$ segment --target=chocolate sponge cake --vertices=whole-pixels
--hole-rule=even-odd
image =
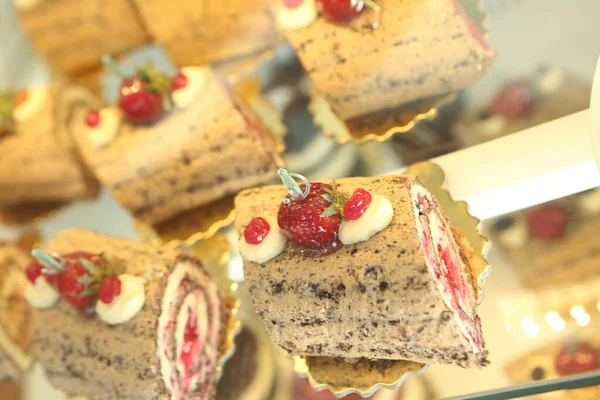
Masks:
[[[29,352],[32,340],[31,313],[29,307],[24,298],[26,283],[24,269],[29,261],[28,257],[17,247],[10,245],[0,244],[0,382],[7,380],[18,380],[29,367],[31,363]]]
[[[86,111],[75,118],[71,128],[84,159],[94,174],[135,217],[149,224],[155,224],[243,189],[266,183],[273,179],[282,163],[277,151],[277,146],[271,133],[243,101],[209,67],[186,67],[181,70],[187,77],[189,91],[180,96],[178,91],[173,92],[172,98],[176,105],[154,123],[137,124],[129,122],[123,115],[123,111],[115,107],[101,110],[101,122],[92,128],[86,125]]]
[[[309,195],[303,200],[291,200],[283,186],[271,186],[243,191],[236,198],[236,230],[241,234],[240,247],[244,261],[244,271],[255,309],[275,342],[293,355],[396,360],[408,360],[423,363],[445,363],[466,367],[485,366],[488,362],[475,301],[474,281],[467,258],[452,227],[435,199],[417,179],[404,176],[388,176],[372,178],[348,178],[339,180],[322,194],[318,191],[326,184],[312,183]],[[320,226],[312,238],[312,243],[336,221],[327,219],[340,196],[351,195],[345,202],[336,241],[329,243],[326,252],[314,253],[309,240],[300,246],[301,233],[311,230],[313,222]],[[273,243],[272,236],[278,234],[287,239],[268,259],[257,256],[257,247],[247,246],[258,241],[253,234],[260,227],[258,215],[270,223],[270,228],[259,236],[261,241]],[[291,225],[283,208],[303,209],[302,201],[308,201],[304,216],[295,215],[299,230]],[[354,207],[366,203],[365,197],[356,203],[357,196],[365,196],[369,194],[368,207],[357,220]],[[319,215],[311,212],[320,204],[326,198],[328,209]],[[351,230],[362,237],[352,241]]]
[[[80,110],[98,106],[98,100],[88,91],[77,86],[58,82],[45,86],[33,87],[9,100],[13,102],[10,118],[12,122],[4,134],[0,134],[0,207],[22,206],[32,204],[60,202],[93,198],[97,192],[98,184],[86,171],[80,161],[71,137],[66,128],[74,114]]]
[[[213,399],[228,338],[232,333],[232,308],[234,301],[224,295],[199,259],[190,254],[174,252],[154,245],[105,236],[82,230],[71,230],[60,233],[47,245],[46,250],[62,264],[58,277],[58,297],[43,309],[36,308],[33,315],[35,340],[33,348],[34,357],[44,368],[49,381],[57,388],[67,393],[80,395],[92,400],[127,399]],[[100,276],[118,278],[120,293],[106,300],[106,291],[102,282],[95,303],[81,302],[92,295],[81,292],[76,296],[72,296],[69,288],[77,287],[69,277],[74,271],[80,273],[79,283],[89,282]],[[35,299],[40,296],[38,281],[44,279],[53,285],[43,269],[43,275],[37,278],[30,298]],[[84,275],[82,267],[94,273]]]

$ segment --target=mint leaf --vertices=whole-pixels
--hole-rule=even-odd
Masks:
[[[84,267],[93,275],[96,276],[100,276],[101,272],[101,271],[96,264],[95,265],[92,261],[82,258],[78,259]]]

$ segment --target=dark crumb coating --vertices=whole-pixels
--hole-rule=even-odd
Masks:
[[[418,181],[401,175],[373,178],[348,178],[337,181],[341,190],[351,193],[354,189],[360,187],[390,199],[394,208],[394,218],[388,227],[367,241],[343,247],[332,255],[316,258],[304,258],[295,251],[295,246],[288,244],[279,256],[262,265],[244,261],[244,271],[255,308],[275,342],[291,353],[309,356],[379,359],[405,359],[425,363],[433,362],[456,364],[464,367],[487,365],[487,351],[476,353],[465,350],[466,339],[461,332],[451,310],[446,306],[427,267],[415,227],[414,206],[410,193],[410,186]],[[249,220],[258,213],[275,215],[285,193],[281,185],[243,191],[236,199],[236,228],[240,234]],[[462,272],[466,279],[471,280],[468,269],[464,268]],[[478,317],[475,322],[477,331],[481,331]]]

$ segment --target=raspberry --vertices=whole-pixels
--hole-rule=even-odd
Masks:
[[[285,231],[295,243],[307,248],[319,250],[324,250],[337,240],[337,232],[342,219],[338,213],[326,216],[321,215],[332,205],[332,202],[327,200],[322,196],[326,194],[325,187],[332,191],[335,189],[330,185],[315,183],[311,183],[311,188],[310,192],[306,198],[298,200],[294,200],[288,195],[289,202],[281,204],[278,214],[278,221],[279,227]]]
[[[261,243],[269,232],[270,230],[270,225],[265,219],[260,217],[257,217],[252,219],[245,229],[244,234],[245,241],[250,244],[257,245]]]
[[[371,203],[372,199],[372,195],[367,191],[361,188],[355,190],[344,206],[344,217],[348,220],[355,220],[361,217],[368,208]]]
[[[507,84],[495,98],[489,107],[490,114],[498,115],[510,118],[515,118],[529,113],[533,110],[535,103],[535,97],[532,86],[526,81],[520,80]]]
[[[187,78],[183,73],[179,72],[179,73],[172,77],[171,80],[171,90],[173,91],[186,87],[188,83],[188,79]]]
[[[121,282],[119,278],[115,276],[108,276],[102,280],[99,287],[98,294],[99,300],[106,304],[111,304],[115,297],[121,295]]]

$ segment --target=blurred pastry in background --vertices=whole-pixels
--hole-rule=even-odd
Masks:
[[[20,21],[21,27],[33,46],[45,59],[53,71],[75,79],[101,67],[100,57],[104,54],[118,55],[137,46],[151,42],[133,5],[130,0],[88,0],[84,2],[77,0],[12,0]]]
[[[544,380],[554,379],[575,374],[590,372],[598,370],[600,357],[600,336],[581,333],[575,337],[565,340],[558,340],[533,350],[507,363],[506,368],[507,372],[516,383],[521,384]],[[573,390],[556,392],[554,398],[569,400],[595,400],[600,398],[600,386],[595,386]]]
[[[94,198],[98,189],[97,181],[85,169],[67,127],[78,111],[98,107],[99,100],[84,88],[61,82],[56,82],[43,86],[32,87],[23,92],[7,94],[1,97],[2,108],[0,148],[0,207],[7,208],[16,207],[20,208],[47,203],[61,203]]]
[[[550,66],[543,66],[530,78],[519,78],[507,83],[484,109],[468,112],[453,126],[452,132],[463,147],[467,147],[532,127],[588,108],[591,89],[590,85],[580,81],[561,69]]]
[[[177,66],[213,64],[217,69],[233,63],[239,65],[245,62],[253,64],[252,60],[261,59],[264,54],[280,42],[280,35],[269,7],[276,0],[199,0],[195,1],[177,0],[133,0],[144,23],[154,40],[163,47]]]
[[[25,299],[25,293],[27,281],[25,274],[25,269],[30,260],[27,254],[15,245],[0,242],[0,382],[11,381],[19,381],[27,371],[31,364],[30,350],[33,338],[31,320],[31,311]],[[4,389],[8,392],[9,388],[0,389],[0,395]],[[14,388],[10,389],[16,393]]]
[[[340,2],[324,0],[315,4],[315,0],[294,1],[280,0],[278,18],[280,26],[301,60],[318,93],[323,95],[337,117],[344,121],[390,110],[415,101],[452,93],[476,82],[491,64],[495,55],[459,2],[450,0],[414,0],[403,0]],[[320,12],[315,12],[317,4]]]
[[[584,281],[596,277],[600,274],[600,187],[589,191],[567,197],[545,204],[513,213],[494,220],[490,232],[495,244],[503,250],[514,265],[517,273],[525,284],[534,288]]]

